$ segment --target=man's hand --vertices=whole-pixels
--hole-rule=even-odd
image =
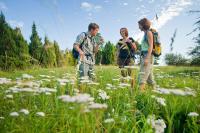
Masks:
[[[80,60],[81,61],[83,61],[85,53],[84,55],[84,52],[80,49],[79,45],[74,44],[74,48],[79,52]]]
[[[79,51],[78,51],[80,56],[80,60],[83,61],[84,59],[84,53],[80,48]]]

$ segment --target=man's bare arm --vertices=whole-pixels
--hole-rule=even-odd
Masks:
[[[81,45],[78,44],[74,44],[74,48],[79,52],[80,58],[82,61],[84,57],[84,53],[79,46]]]

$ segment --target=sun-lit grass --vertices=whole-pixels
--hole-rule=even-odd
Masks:
[[[95,103],[106,104],[108,108],[98,109],[89,109],[90,103],[64,102],[58,97],[62,95],[68,95],[75,96],[78,90],[77,81],[73,82],[76,78],[75,72],[75,67],[43,69],[39,68],[31,70],[18,71],[12,72],[0,72],[0,78],[4,77],[12,79],[11,83],[7,84],[0,84],[0,132],[21,132],[25,133],[38,132],[106,132],[154,132],[155,130],[149,121],[149,117],[155,115],[155,120],[162,119],[166,125],[165,132],[200,132],[200,126],[198,123],[200,116],[187,116],[191,111],[200,114],[200,67],[174,67],[170,66],[164,67],[155,67],[154,71],[155,75],[155,79],[159,88],[176,89],[187,91],[187,89],[194,91],[195,95],[186,95],[182,96],[177,94],[160,94],[152,91],[153,87],[147,87],[146,92],[142,93],[138,90],[137,84],[132,90],[130,87],[119,88],[119,81],[114,79],[119,79],[120,70],[115,66],[99,66],[95,68],[96,74],[96,82],[100,84],[88,84],[84,83],[80,88],[79,93],[86,93],[93,97]],[[18,80],[22,84],[18,84],[19,88],[38,88],[36,87],[30,86],[31,82],[38,83],[40,88],[44,87],[57,90],[57,92],[48,92],[48,90],[40,93],[34,92],[7,92],[11,87],[15,86],[18,78],[22,77],[23,74],[28,74],[33,76],[35,78]],[[67,83],[63,86],[57,79],[68,79]],[[160,104],[159,99],[157,102],[156,98],[164,98],[166,106]],[[104,99],[99,96],[99,92],[105,94],[109,97]],[[30,112],[27,115],[20,112],[21,109],[26,109]],[[13,112],[18,112],[20,116],[9,116]],[[45,116],[38,116],[36,112],[44,112]],[[137,83],[137,76],[138,70],[134,69],[135,77]],[[111,89],[108,89],[108,83],[112,85]],[[8,96],[12,94],[13,98]]]

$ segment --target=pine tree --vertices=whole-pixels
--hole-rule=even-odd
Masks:
[[[50,67],[57,66],[56,57],[54,46],[45,35],[45,39],[44,44],[42,49],[41,60],[41,65],[45,67]]]
[[[39,61],[41,57],[39,56],[41,56],[42,46],[41,38],[39,36],[37,32],[35,23],[33,23],[32,28],[32,34],[30,38],[30,42],[31,41],[29,45],[29,52],[31,56],[35,59]]]
[[[58,67],[62,66],[63,64],[63,57],[58,44],[55,40],[54,42],[54,46],[56,58],[56,62]]]
[[[23,56],[29,57],[29,50],[27,41],[25,40],[21,32],[20,28],[16,28],[13,33],[14,35],[13,34],[14,38],[13,39],[15,40],[16,46],[17,47],[16,52],[17,53],[19,57],[25,57]]]
[[[12,37],[12,29],[8,24],[5,19],[5,17],[3,13],[1,11],[0,20],[0,54],[4,56],[11,56],[11,57],[15,56],[15,52],[14,54],[13,51],[15,48],[15,42]]]
[[[24,38],[21,32],[20,28],[16,28],[13,32],[13,39],[15,40],[16,48],[15,50],[17,63],[16,65],[18,65],[15,67],[20,68],[24,68],[28,66],[30,66],[30,57],[29,53],[28,44],[26,40]]]
[[[74,66],[77,62],[77,61],[74,57],[73,59],[72,51],[68,49],[65,50],[65,55],[64,56],[66,64],[65,62],[65,64],[70,66]]]
[[[0,18],[0,68],[5,70],[17,67],[15,65],[15,60],[16,54],[17,54],[15,50],[16,50],[16,45],[12,35],[13,31],[11,27],[8,24],[5,19],[5,17],[3,13],[1,11]]]
[[[103,52],[103,58],[102,63],[105,64],[113,64],[115,60],[115,50],[116,52],[115,47],[109,40],[105,45]]]

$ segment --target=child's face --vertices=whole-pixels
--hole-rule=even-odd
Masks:
[[[143,27],[139,24],[139,28],[142,32],[143,31]]]
[[[120,33],[122,37],[126,37],[126,33],[125,29],[122,29],[120,32]]]

